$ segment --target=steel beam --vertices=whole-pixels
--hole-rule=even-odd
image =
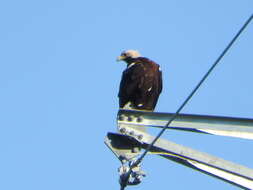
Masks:
[[[244,189],[253,189],[253,170],[238,164],[228,161],[222,159],[190,148],[180,145],[174,143],[170,141],[159,138],[156,142],[152,147],[150,151],[152,153],[154,153],[181,164],[207,174],[218,178]],[[124,134],[134,138],[142,144],[142,148],[147,148],[149,144],[151,144],[154,139],[154,137],[150,135],[135,128],[130,127],[125,125],[119,125],[119,128],[124,128]]]
[[[175,129],[180,130],[197,132],[218,135],[249,139],[253,139],[253,119],[241,118],[226,117],[216,116],[198,115],[190,114],[179,114],[172,122],[168,128],[169,129]],[[119,110],[118,115],[118,124],[132,125],[141,128],[145,126],[149,127],[153,126],[154,127],[163,128],[166,124],[174,115],[173,113],[165,113],[149,112],[126,110]]]

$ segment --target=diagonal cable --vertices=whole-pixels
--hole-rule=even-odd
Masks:
[[[178,109],[164,127],[158,134],[152,142],[151,145],[150,143],[143,153],[130,168],[130,171],[129,176],[133,168],[140,164],[143,159],[147,153],[155,143],[161,136],[169,125],[170,125],[173,120],[177,117],[179,113],[193,96],[195,93],[206,79],[210,74],[216,66],[224,56],[231,47],[233,44],[244,30],[246,28],[253,18],[253,13],[247,20],[230,42],[223,51],[220,55],[207,72],[202,78],[196,86]]]

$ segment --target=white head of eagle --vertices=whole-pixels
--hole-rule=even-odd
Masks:
[[[131,109],[140,110],[153,111],[156,105],[160,94],[162,90],[162,73],[160,69],[160,66],[153,61],[147,58],[141,56],[139,52],[135,50],[128,50],[122,52],[120,56],[116,59],[119,61],[123,61],[127,63],[127,68],[123,71],[118,95],[119,99],[119,107],[122,109]]]

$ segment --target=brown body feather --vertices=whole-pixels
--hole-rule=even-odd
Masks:
[[[119,97],[119,104],[120,108],[124,108],[128,103],[132,109],[143,110],[153,111],[157,103],[160,94],[162,90],[162,74],[159,68],[159,65],[152,61],[146,58],[142,57],[138,57],[128,61],[128,66],[125,70],[122,75],[118,97]]]

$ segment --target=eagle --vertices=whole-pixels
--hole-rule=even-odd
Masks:
[[[119,100],[119,105],[120,109],[130,109],[148,111],[153,111],[156,105],[160,94],[162,90],[162,73],[159,65],[153,61],[145,57],[142,57],[138,51],[134,50],[127,50],[122,52],[120,56],[118,56],[117,61],[122,61],[126,62],[127,66],[125,70],[123,71],[118,94]]]

